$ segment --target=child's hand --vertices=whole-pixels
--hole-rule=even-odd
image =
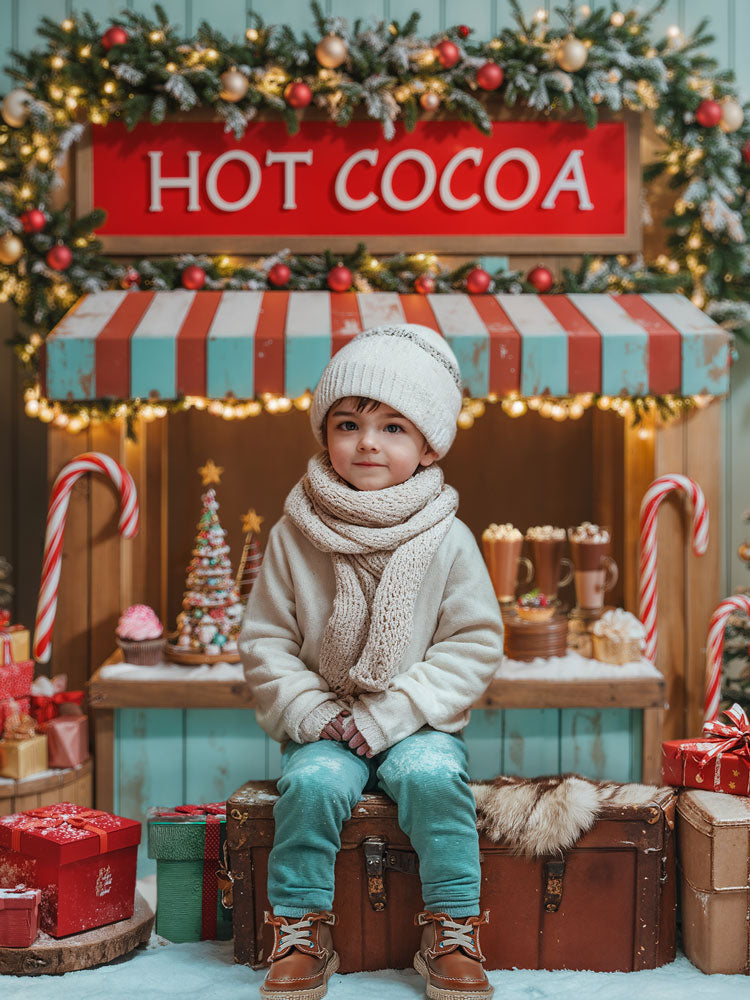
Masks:
[[[372,757],[374,755],[365,739],[359,731],[349,711],[345,710],[324,727],[321,733],[321,739],[332,739],[344,742],[360,756]]]

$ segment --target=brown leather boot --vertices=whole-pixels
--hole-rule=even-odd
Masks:
[[[329,927],[336,923],[336,916],[330,912],[309,912],[299,919],[273,915],[266,911],[264,915],[265,921],[274,926],[274,945],[268,960],[271,966],[260,989],[260,995],[268,1000],[319,1000],[326,995],[328,979],[339,968],[339,957],[333,948],[332,935]]]
[[[489,1000],[494,991],[488,980],[481,963],[486,962],[479,944],[479,928],[481,924],[489,922],[489,910],[480,915],[452,920],[448,914],[423,911],[415,916],[413,923],[424,926],[420,948],[414,957],[414,967],[426,981],[426,995],[433,1000]]]

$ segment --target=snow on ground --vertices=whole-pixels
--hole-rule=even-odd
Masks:
[[[154,935],[146,948],[98,969],[69,973],[61,977],[6,977],[0,990],[3,1000],[57,1000],[65,996],[81,1000],[135,1000],[138,996],[148,1000],[199,1000],[211,1000],[234,995],[246,1000],[256,1000],[264,972],[233,964],[232,942],[207,942],[173,945]],[[749,982],[747,976],[704,976],[682,956],[676,962],[656,970],[633,973],[601,973],[556,971],[493,971],[488,974],[498,1000],[590,1000],[601,997],[610,1000],[684,1000],[693,996],[705,1000],[747,1000]],[[423,981],[413,970],[333,975],[327,996],[332,1000],[420,1000],[424,996]]]

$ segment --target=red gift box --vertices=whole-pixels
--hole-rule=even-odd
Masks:
[[[29,889],[21,885],[12,889],[0,888],[0,947],[29,947],[37,937],[39,930],[39,910],[41,895],[40,889]]]
[[[0,818],[0,868],[4,878],[13,883],[23,883],[41,890],[40,928],[56,938],[128,918],[133,915],[137,853],[141,830],[140,822],[65,802]]]
[[[0,701],[10,698],[18,698],[30,695],[34,672],[34,660],[15,661],[13,657],[11,635],[6,631],[0,631]]]
[[[750,795],[750,725],[746,714],[739,705],[735,704],[724,713],[735,725],[728,725],[717,722],[709,722],[704,725],[703,736],[699,739],[666,741],[662,743],[662,779],[664,784],[693,787],[713,791],[721,791],[736,795]]]
[[[68,768],[77,766],[89,759],[89,736],[88,717],[79,713],[75,715],[61,715],[47,723],[46,730],[48,745],[48,757],[49,767],[60,768]]]
[[[31,694],[31,703],[30,714],[35,721],[39,732],[45,732],[47,723],[60,715],[61,707],[66,704],[81,707],[85,697],[84,690],[72,691],[65,691],[64,687],[67,682],[66,675],[57,675],[52,681],[52,688],[63,686],[61,690],[55,690],[53,694],[46,695],[38,694]],[[45,683],[48,691],[51,687],[48,678],[38,678],[34,685],[36,689]]]
[[[16,714],[26,715],[30,714],[30,700],[27,696],[15,699],[11,698],[4,700],[0,700],[0,736],[2,733],[6,719],[10,716]]]

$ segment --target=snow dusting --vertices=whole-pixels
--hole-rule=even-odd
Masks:
[[[115,680],[135,680],[146,683],[150,681],[211,681],[244,682],[243,666],[239,663],[218,662],[212,665],[206,664],[190,667],[165,663],[149,666],[143,666],[125,663],[109,665],[101,668],[99,675],[100,679]]]
[[[600,680],[617,680],[627,677],[631,678],[635,677],[653,679],[662,676],[653,664],[645,658],[621,665],[607,663],[585,657],[569,649],[565,657],[538,658],[529,662],[504,659],[495,677],[507,679],[575,681]]]

